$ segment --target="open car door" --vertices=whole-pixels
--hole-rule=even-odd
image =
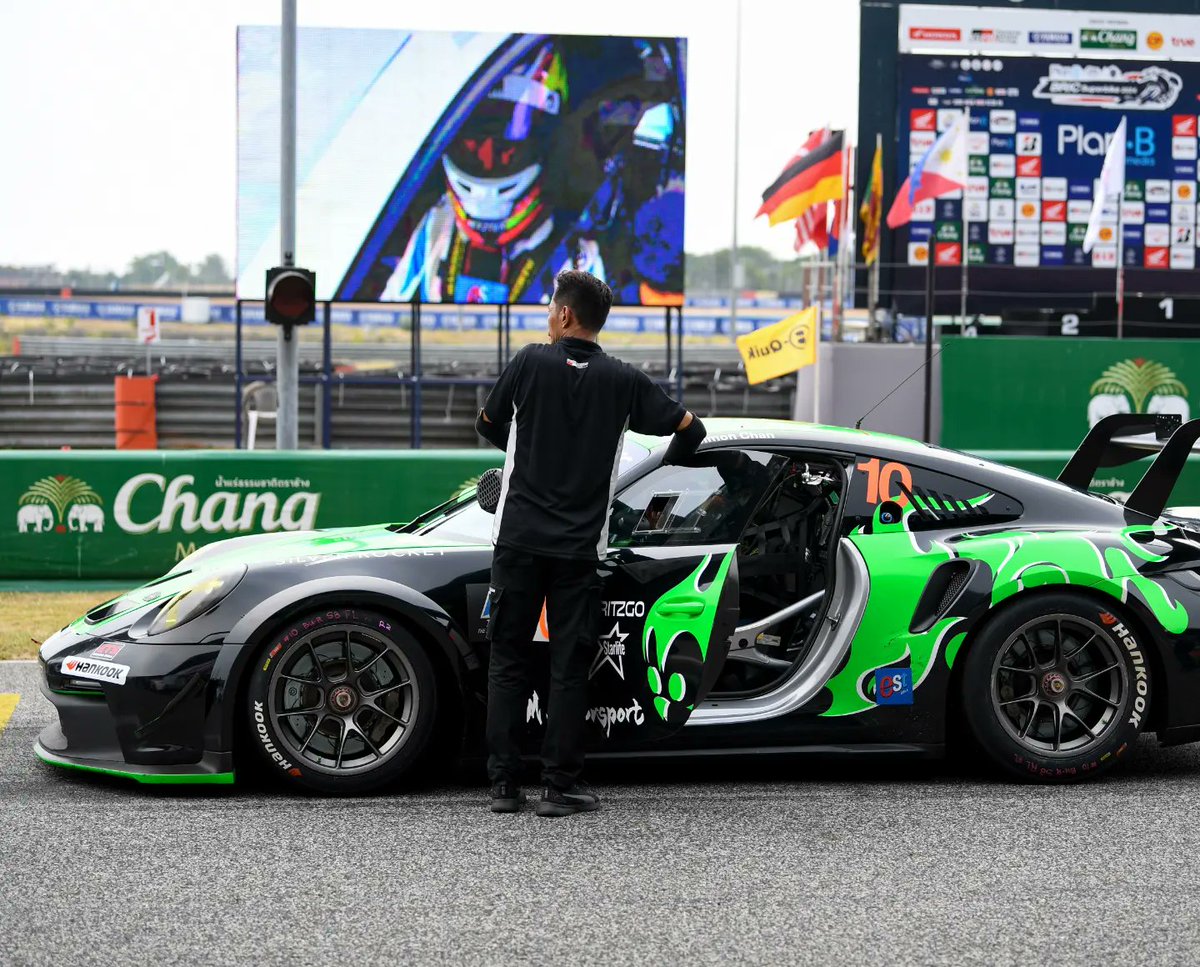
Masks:
[[[598,653],[590,682],[592,701],[602,707],[637,709],[642,722],[621,737],[631,741],[659,739],[680,729],[713,686],[722,669],[739,616],[738,542],[748,521],[778,473],[782,460],[769,452],[727,450],[702,452],[687,466],[661,466],[627,487],[614,501],[611,515]]]
[[[592,671],[591,698],[600,707],[646,709],[636,735],[630,734],[629,739],[655,739],[672,733],[683,725],[714,684],[729,651],[729,640],[737,624],[739,594],[735,545],[713,545],[708,547],[623,549],[611,551],[605,563],[610,572],[606,580],[599,649]]]

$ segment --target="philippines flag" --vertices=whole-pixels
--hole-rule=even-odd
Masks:
[[[954,121],[922,156],[900,189],[887,216],[887,226],[894,228],[910,221],[914,205],[923,200],[938,197],[965,188],[967,182],[968,164],[966,115],[960,113]]]

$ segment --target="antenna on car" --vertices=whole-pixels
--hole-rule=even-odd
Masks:
[[[936,358],[941,354],[943,347],[939,347],[933,354],[908,376],[898,384],[873,406],[861,417],[857,421],[855,425],[855,429],[860,429],[863,421],[914,376],[919,373]]]

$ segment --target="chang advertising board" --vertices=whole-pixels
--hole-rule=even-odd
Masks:
[[[1123,263],[1130,268],[1170,271],[1195,269],[1197,242],[1197,119],[1200,64],[1185,62],[1151,63],[1117,57],[1087,60],[1034,57],[907,54],[900,57],[900,178],[959,111],[970,109],[969,182],[963,195],[921,203],[907,232],[909,264],[924,263],[917,250],[931,245],[940,264],[957,264],[963,221],[971,264],[1026,267],[1116,267],[1118,223],[1123,227]],[[1088,254],[1081,248],[1097,179],[1108,143],[1122,116],[1128,119],[1125,199],[1119,218],[1115,202],[1106,208],[1099,244]]]
[[[556,272],[567,267],[583,268],[609,281],[619,304],[682,304],[686,41],[674,38],[390,31],[302,28],[297,42],[297,261],[317,271],[318,298],[352,302],[537,303],[548,301]],[[274,27],[241,27],[238,32],[238,296],[262,298],[264,271],[279,259],[279,31]]]

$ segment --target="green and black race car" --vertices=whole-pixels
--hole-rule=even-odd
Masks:
[[[1200,431],[1200,420],[1178,429],[1164,417],[1114,416],[1099,423],[1056,482],[966,455],[883,434],[788,422],[710,420],[710,436],[688,466],[662,465],[665,441],[629,435],[624,444],[606,558],[599,564],[605,587],[586,724],[593,756],[838,752],[939,755],[959,737],[1015,777],[1066,782],[1099,773],[1126,758],[1143,730],[1170,744],[1200,740],[1200,529],[1163,511],[1175,479]],[[327,792],[359,792],[401,780],[423,763],[480,753],[487,664],[486,615],[494,470],[479,485],[410,523],[236,538],[202,547],[164,576],[90,612],[43,644],[44,690],[59,714],[34,747],[45,762],[162,783],[230,783],[237,768],[260,767],[295,786]],[[1135,429],[1171,437],[1125,504],[1086,492],[1095,470],[1142,456],[1114,438]],[[529,751],[539,746],[547,693],[544,677],[527,698]],[[532,652],[554,634],[543,619],[530,633]]]

